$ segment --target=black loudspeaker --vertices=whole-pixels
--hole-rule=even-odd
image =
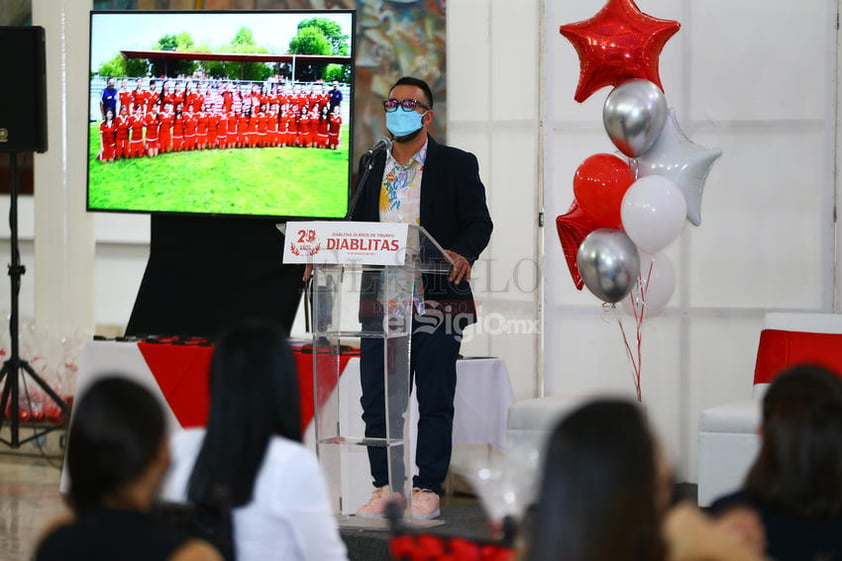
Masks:
[[[0,26],[0,58],[3,75],[3,85],[0,89],[0,152],[45,152],[47,148],[45,32],[43,27],[34,26],[6,27]]]

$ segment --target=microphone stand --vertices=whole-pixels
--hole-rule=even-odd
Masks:
[[[8,419],[11,436],[9,441],[0,438],[0,442],[16,449],[22,444],[37,439],[50,432],[64,427],[68,419],[68,405],[43,379],[39,377],[26,360],[19,357],[18,299],[22,276],[25,272],[25,268],[20,262],[18,239],[17,208],[18,188],[17,163],[17,152],[10,155],[10,210],[9,219],[11,234],[11,263],[8,267],[8,273],[11,278],[11,308],[9,324],[10,340],[10,355],[0,370],[0,383],[5,379],[5,383],[0,400],[0,430],[4,420]],[[22,440],[19,437],[19,378],[25,372],[50,398],[61,410],[60,423],[43,429]],[[31,396],[24,380],[24,391],[31,410]]]
[[[352,199],[349,205],[349,209],[344,220],[350,221],[352,217],[361,196],[364,190],[367,179],[374,165],[374,158],[376,154],[373,153],[367,156],[367,163],[359,179]]]
[[[349,205],[349,209],[344,219],[346,221],[350,221],[365,187],[366,182],[374,165],[374,157],[377,153],[369,153],[363,157],[366,162],[365,166],[358,180],[354,194]],[[313,276],[307,280],[305,287],[305,299],[310,305],[305,304],[305,321],[315,332],[318,327],[316,323],[320,319],[311,317],[313,313],[312,299],[314,295],[313,288]],[[344,276],[344,270],[340,273]]]

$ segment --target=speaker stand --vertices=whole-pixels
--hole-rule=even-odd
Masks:
[[[17,208],[18,190],[17,153],[13,151],[10,155],[10,208],[9,221],[11,233],[11,263],[8,267],[8,273],[11,279],[11,308],[9,324],[10,342],[10,355],[0,370],[0,383],[5,382],[0,399],[0,432],[5,421],[9,422],[10,434],[9,441],[0,437],[0,442],[12,448],[17,448],[21,445],[65,426],[68,420],[68,405],[32,368],[27,361],[19,357],[19,312],[18,301],[22,275],[26,272],[20,261],[18,237]],[[33,435],[21,440],[19,436],[20,410],[19,412],[20,383],[23,379],[23,388],[30,411],[32,401],[25,380],[21,377],[27,374],[49,397],[61,410],[60,424],[33,430]]]

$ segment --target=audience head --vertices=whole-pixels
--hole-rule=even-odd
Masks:
[[[233,506],[243,505],[251,500],[253,484],[271,438],[277,435],[300,443],[302,437],[296,364],[285,334],[275,327],[262,323],[250,323],[226,332],[218,340],[214,350],[210,373],[210,410],[206,435],[191,480],[188,496],[194,502],[209,500],[223,487]]]
[[[93,383],[76,403],[68,438],[67,466],[71,482],[69,498],[72,507],[77,511],[88,509],[109,500],[120,499],[121,492],[128,486],[151,475],[150,502],[154,494],[154,489],[168,466],[165,417],[158,400],[144,387],[128,379],[114,376],[102,378]]]
[[[640,410],[634,403],[618,400],[597,400],[579,408],[559,423],[548,440],[537,509],[529,542],[527,561],[620,561],[625,559],[639,561],[662,560],[665,555],[665,546],[661,536],[661,520],[668,503],[669,470]]]
[[[795,516],[818,519],[842,514],[842,381],[831,371],[818,365],[800,365],[786,369],[773,380],[763,400],[762,409],[762,442],[761,449],[746,479],[745,490],[752,498]]]

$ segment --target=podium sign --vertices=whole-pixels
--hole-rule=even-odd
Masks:
[[[283,264],[343,264],[400,266],[404,265],[407,247],[408,225],[396,223],[332,221],[287,222]]]

